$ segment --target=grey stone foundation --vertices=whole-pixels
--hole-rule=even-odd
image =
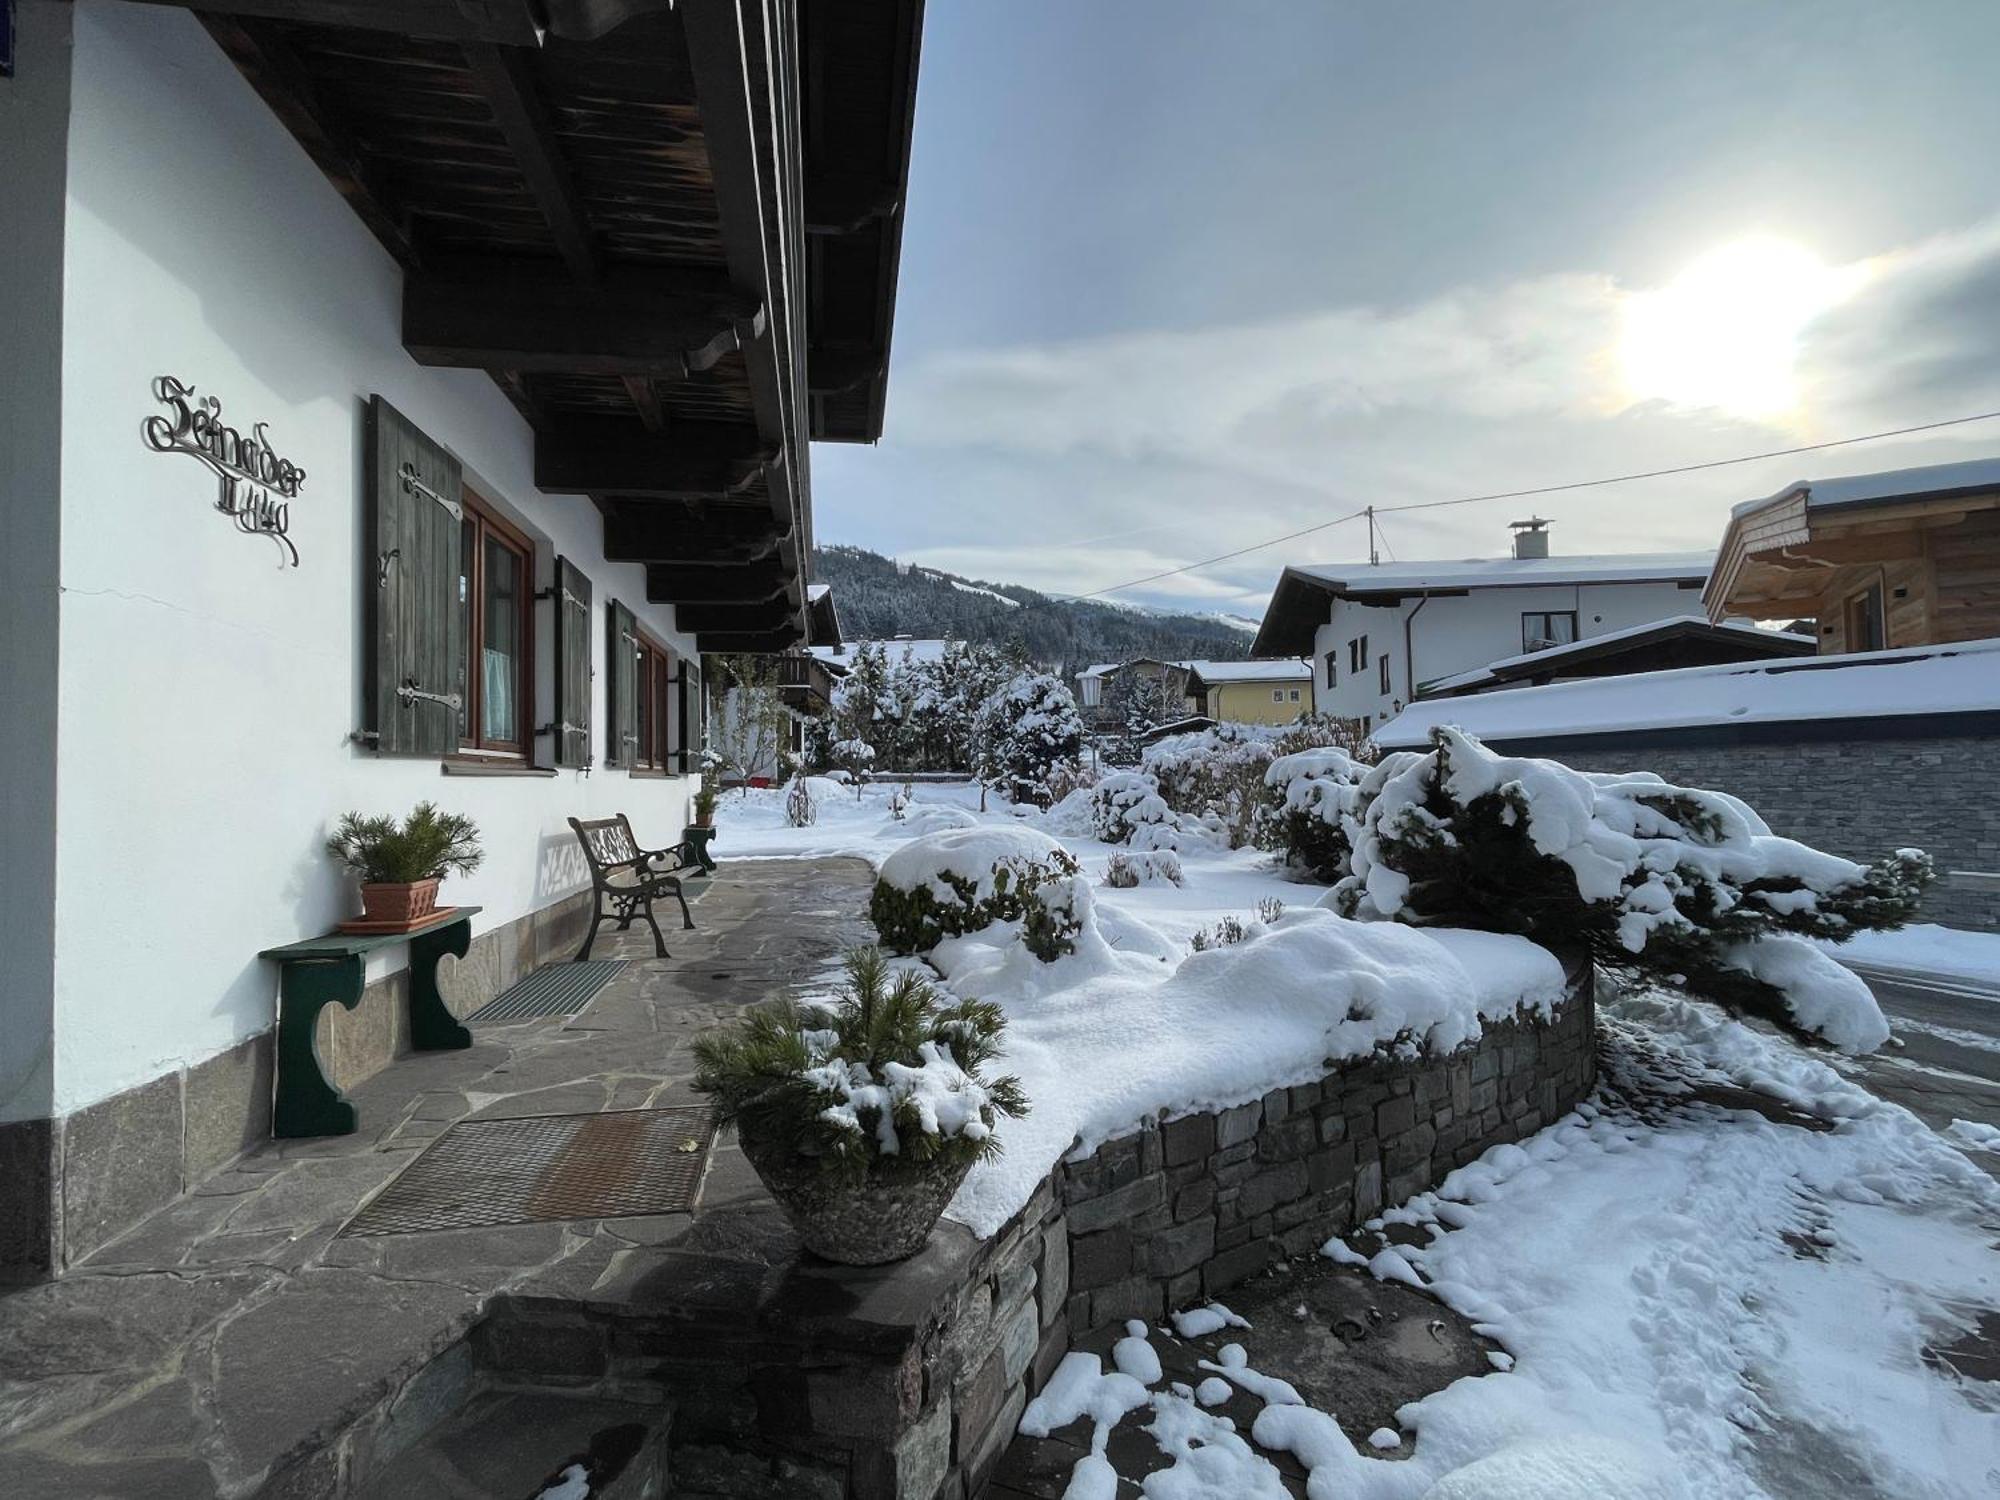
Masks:
[[[0,1284],[40,1280],[80,1261],[150,1212],[166,1204],[270,1134],[274,1033],[267,1030],[215,1056],[87,1106],[65,1118],[0,1124]],[[443,982],[448,1006],[463,1016],[540,963],[568,957],[580,943],[590,908],[586,892],[479,935]],[[408,1051],[407,972],[399,970],[369,985],[353,1013],[330,1005],[320,1015],[318,1041],[328,1074],[338,1088],[351,1089]]]

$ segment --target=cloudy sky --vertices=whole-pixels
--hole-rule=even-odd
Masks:
[[[815,449],[817,534],[985,578],[1065,592],[1100,589],[1375,505],[1388,506],[1690,463],[2000,408],[2000,6],[1989,0],[1630,0],[1350,3],[1346,0],[929,0],[886,434],[879,447]],[[1472,505],[1384,519],[1387,551],[1401,558],[1499,554],[1517,511],[1553,517],[1557,552],[1712,548],[1728,505],[1800,478],[2000,454],[2000,420],[1935,435],[1519,502]],[[1258,613],[1284,563],[1364,558],[1365,532],[1354,523],[1119,595],[1132,602]]]

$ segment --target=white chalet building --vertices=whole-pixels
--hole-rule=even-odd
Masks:
[[[1428,684],[1501,659],[1690,613],[1710,572],[1712,553],[1547,556],[1544,522],[1517,527],[1515,556],[1387,564],[1321,564],[1287,567],[1279,581],[1252,649],[1256,658],[1305,657],[1313,664],[1318,712],[1358,720],[1372,729],[1424,695]]]

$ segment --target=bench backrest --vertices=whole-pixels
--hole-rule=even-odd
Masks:
[[[608,872],[633,865],[642,854],[630,829],[628,815],[619,814],[606,819],[582,821],[572,817],[567,820],[576,833],[594,877],[599,879]]]

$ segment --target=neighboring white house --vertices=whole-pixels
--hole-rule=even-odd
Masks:
[[[1287,567],[1278,584],[1252,649],[1255,657],[1305,657],[1313,664],[1318,712],[1364,721],[1371,729],[1422,695],[1426,684],[1517,654],[1571,643],[1695,610],[1713,558],[1710,552],[1549,557],[1542,521],[1518,525],[1513,557],[1451,561]]]

